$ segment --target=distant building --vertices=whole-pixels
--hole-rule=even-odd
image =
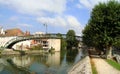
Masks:
[[[41,37],[45,35],[45,33],[43,32],[36,32],[32,35],[37,36],[41,36]]]
[[[34,35],[44,35],[46,33],[42,32],[35,32]]]
[[[25,34],[25,36],[30,36],[30,32],[28,31],[26,31]]]
[[[55,51],[60,51],[61,49],[61,39],[59,39],[53,38],[55,39],[51,38],[46,38],[48,39],[42,39],[30,40],[22,41],[15,44],[12,48],[20,50],[19,49],[18,47],[21,46],[22,43],[23,47],[32,47],[30,46],[35,45],[40,44],[43,48],[45,51],[49,51],[52,47],[53,49],[54,47]],[[23,48],[23,50],[24,50],[24,49]]]
[[[50,50],[52,48],[56,49],[54,50],[56,51],[60,51],[61,49],[61,39],[55,38],[48,38],[46,39],[47,38],[43,39],[34,40],[34,44],[35,43],[41,44],[44,50]]]
[[[4,32],[6,32],[5,36],[24,36],[24,32],[22,32],[19,28],[15,28],[13,29],[9,29]]]
[[[4,31],[3,27],[0,27],[0,33],[1,35],[5,35],[5,31]]]

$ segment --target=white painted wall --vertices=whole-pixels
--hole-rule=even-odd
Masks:
[[[5,35],[5,32],[2,27],[1,32],[2,33],[0,34]]]
[[[49,43],[48,47],[51,48],[51,47],[55,48],[55,51],[60,51],[61,47],[61,39],[48,39],[48,43]]]
[[[30,47],[31,41],[33,40],[25,40],[27,41],[23,41],[16,43],[17,44],[13,45],[12,49],[13,47],[14,49],[19,50],[18,46],[21,46],[22,44],[23,48],[27,46]]]

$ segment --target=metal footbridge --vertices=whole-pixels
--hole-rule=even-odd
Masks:
[[[35,39],[33,40],[38,39],[47,39],[51,38],[54,39],[58,39],[59,38],[60,40],[61,37],[58,36],[58,34],[44,34],[40,35],[36,35],[24,36],[18,36],[13,38],[4,44],[6,45],[2,46],[5,48],[11,48],[11,46],[18,42],[23,41],[30,40]],[[81,37],[80,36],[76,36],[76,40],[77,38],[80,42],[81,41]],[[66,34],[62,34],[62,38],[64,38],[66,38]]]

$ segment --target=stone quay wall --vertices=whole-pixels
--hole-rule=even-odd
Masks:
[[[90,60],[89,56],[87,56],[81,60],[71,68],[68,70],[68,74],[92,74],[91,63],[90,65]]]

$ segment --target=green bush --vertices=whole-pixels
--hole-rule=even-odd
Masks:
[[[43,49],[41,45],[35,45],[37,46],[33,46],[30,50],[43,50]]]
[[[50,51],[51,50],[55,50],[55,48],[51,47]]]
[[[51,47],[52,48],[48,51],[51,52],[55,52],[55,48]]]

